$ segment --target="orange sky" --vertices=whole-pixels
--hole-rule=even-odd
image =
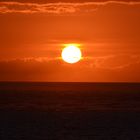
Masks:
[[[61,2],[57,0],[45,2],[45,0],[18,0],[12,1],[8,0],[4,2],[0,0],[0,81],[49,81],[96,82],[140,82],[140,5],[140,1],[131,1],[127,0],[121,1],[111,1],[103,0],[97,1],[75,0],[61,0]],[[66,64],[60,57],[63,45],[67,43],[76,43],[81,44],[81,50],[84,58],[79,62],[75,64]]]

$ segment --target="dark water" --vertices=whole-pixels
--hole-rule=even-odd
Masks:
[[[1,82],[0,85],[0,140],[140,140],[140,83],[25,83],[21,82],[19,83]]]

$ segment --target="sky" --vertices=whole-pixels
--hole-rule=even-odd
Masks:
[[[0,81],[35,81],[58,82],[140,82],[140,7],[140,1],[128,0],[115,0],[111,1],[105,0],[51,0],[9,0],[0,1]],[[80,44],[80,48],[82,52],[82,60],[74,64],[69,64],[63,61],[61,57],[61,54],[64,44],[75,43]]]

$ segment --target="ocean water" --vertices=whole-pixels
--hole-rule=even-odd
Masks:
[[[19,82],[1,82],[0,85],[0,140],[140,140],[140,83],[63,83]]]

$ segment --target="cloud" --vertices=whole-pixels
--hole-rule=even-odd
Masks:
[[[56,14],[72,13],[81,12],[88,12],[96,10],[100,7],[103,6],[111,4],[127,5],[131,6],[140,5],[140,2],[136,1],[106,1],[104,2],[90,2],[72,3],[59,2],[53,3],[47,3],[43,4],[33,3],[29,3],[11,2],[0,2],[0,13],[31,13],[29,14],[35,13],[39,13]]]
[[[139,70],[140,72],[140,56],[138,55],[127,55],[124,54],[120,55],[116,55],[100,57],[96,57],[84,59],[78,63],[71,65],[64,62],[60,59],[56,59],[54,60],[46,58],[26,58],[22,59],[2,60],[0,62],[0,81],[53,81],[140,81]]]
[[[123,70],[135,65],[139,65],[140,67],[140,55],[126,54],[122,54],[118,55],[112,55],[101,57],[91,58],[95,60],[95,67],[98,68],[112,70],[122,71]]]
[[[68,80],[68,81],[80,76],[80,75],[78,76],[78,70],[83,68],[80,68],[79,65],[69,65],[63,61],[59,60],[61,59],[56,59],[40,58],[23,58],[25,59],[20,59],[4,60],[0,61],[0,68],[1,66],[0,73],[0,81],[40,81],[63,81]]]

